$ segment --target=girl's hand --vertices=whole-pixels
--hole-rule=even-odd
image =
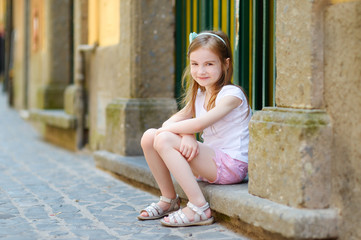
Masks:
[[[185,134],[187,135],[182,135],[181,143],[179,151],[188,162],[192,161],[198,154],[199,152],[199,146],[197,141],[193,135]]]

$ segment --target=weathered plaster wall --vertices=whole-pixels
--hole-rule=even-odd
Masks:
[[[130,90],[130,82],[126,80],[129,75],[130,63],[129,64],[130,54],[128,49],[121,49],[119,45],[113,45],[115,46],[101,47],[97,48],[94,53],[87,57],[89,63],[87,71],[87,79],[90,83],[90,97],[89,101],[90,119],[90,134],[89,139],[92,149],[97,149],[102,147],[103,137],[105,136],[106,126],[106,107],[111,101],[111,100],[117,96],[124,96],[128,98]]]
[[[340,214],[341,218],[339,231],[340,239],[361,239],[361,210],[360,206],[361,200],[361,127],[360,123],[361,115],[361,18],[361,1],[350,1],[352,2],[338,4],[328,7],[325,13],[325,65],[324,69],[325,77],[325,90],[324,94],[325,98],[327,112],[331,116],[334,136],[333,141],[333,153],[332,172],[333,196],[332,198],[334,206],[340,209]]]

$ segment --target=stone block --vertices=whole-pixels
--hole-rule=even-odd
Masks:
[[[81,111],[80,107],[79,105],[83,103],[79,101],[85,101],[81,99],[84,94],[84,90],[79,86],[75,84],[71,85],[69,85],[66,89],[64,95],[64,109],[66,114],[77,116]]]
[[[128,99],[121,98],[113,100],[110,104],[107,105],[106,112],[106,132],[105,149],[111,152],[126,156],[142,155],[142,150],[140,146],[140,140],[145,130],[152,128],[157,128],[174,113],[177,111],[177,106],[176,101],[172,98],[133,99]]]
[[[37,108],[42,109],[58,109],[63,108],[64,103],[63,98],[64,100],[64,94],[65,86],[63,85],[57,85],[53,84],[55,85],[46,85],[38,89],[37,94]]]
[[[76,129],[66,129],[50,125],[46,125],[45,128],[44,135],[44,139],[56,145],[70,150],[75,151],[77,150],[76,133]]]
[[[129,6],[136,14],[131,15],[130,19],[132,23],[130,27],[132,45],[131,52],[131,58],[134,59],[131,66],[131,77],[129,78],[131,85],[131,96],[134,98],[156,98],[161,97],[170,98],[174,96],[174,75],[175,71],[174,64],[174,27],[175,21],[173,7],[173,3],[168,0],[149,1],[145,0],[139,0],[135,1],[131,0]],[[128,37],[126,34],[122,37]],[[129,59],[124,60],[129,61]]]
[[[305,108],[310,109],[318,109],[324,107],[323,92],[323,68],[324,64],[323,55],[323,11],[328,2],[323,0],[316,1],[302,0],[293,1],[285,0],[277,0],[276,25],[276,48],[277,70],[276,93],[276,104],[280,107]],[[292,88],[292,94],[289,93]]]
[[[77,125],[77,120],[75,116],[67,114],[62,110],[41,110],[35,109],[37,110],[32,110],[29,112],[30,118],[31,120],[38,121],[44,123],[48,125],[54,126],[58,128],[67,129],[75,129]]]
[[[64,93],[64,109],[65,113],[72,115],[74,115],[76,114],[75,107],[76,94],[78,87],[75,85],[71,85],[67,87]]]
[[[255,113],[250,123],[249,166],[249,192],[257,196],[294,207],[317,208],[326,208],[330,205],[331,187],[331,157],[332,129],[328,115],[323,110],[300,110],[280,108],[266,108],[263,110]]]
[[[75,116],[67,114],[62,110],[41,110],[37,109],[29,111],[29,117],[32,122],[37,126],[38,126],[41,133],[45,140],[57,145],[73,151],[77,150],[77,133],[76,135],[77,120]]]

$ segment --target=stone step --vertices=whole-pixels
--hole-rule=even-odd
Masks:
[[[231,185],[215,185],[199,182],[201,188],[212,209],[234,219],[238,219],[254,226],[259,227],[269,232],[276,233],[288,238],[299,239],[324,239],[335,238],[338,236],[337,227],[338,214],[336,209],[302,209],[290,207],[257,197],[248,193],[248,184],[246,183]],[[127,156],[122,156],[106,151],[96,151],[94,154],[95,163],[97,167],[113,172],[127,178],[147,185],[154,188],[158,187],[143,156],[137,156],[133,157]],[[180,197],[187,199],[185,195],[178,184],[174,181],[176,190]]]
[[[75,129],[76,127],[76,117],[72,115],[67,114],[64,110],[51,110],[45,109],[47,110],[34,109],[29,112],[30,118],[30,120],[39,121],[51,126],[57,127],[65,129]]]
[[[40,132],[45,140],[62,147],[70,150],[75,151],[80,148],[79,139],[81,139],[77,133],[77,124],[78,122],[76,116],[68,114],[63,110],[61,109],[54,110],[50,109],[43,110],[41,109],[34,109],[29,111],[29,119]]]

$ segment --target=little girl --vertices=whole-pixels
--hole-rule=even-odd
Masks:
[[[185,98],[185,107],[169,119],[158,129],[150,129],[145,132],[141,140],[141,144],[146,160],[162,194],[158,203],[154,203],[142,210],[137,219],[143,220],[156,219],[169,215],[160,221],[164,226],[188,226],[213,224],[213,219],[209,206],[197,182],[196,176],[200,180],[215,184],[232,184],[241,182],[246,176],[248,169],[248,149],[249,135],[248,124],[251,117],[250,109],[247,98],[241,88],[232,84],[231,80],[233,71],[232,54],[228,37],[222,32],[214,32],[209,31],[198,34],[194,33],[190,35],[190,44],[187,56],[190,63],[185,72],[183,79],[189,79],[188,87]],[[189,201],[186,208],[180,209],[180,202],[173,185],[170,173],[173,175],[186,194]],[[203,143],[196,140],[194,133],[202,133]]]

